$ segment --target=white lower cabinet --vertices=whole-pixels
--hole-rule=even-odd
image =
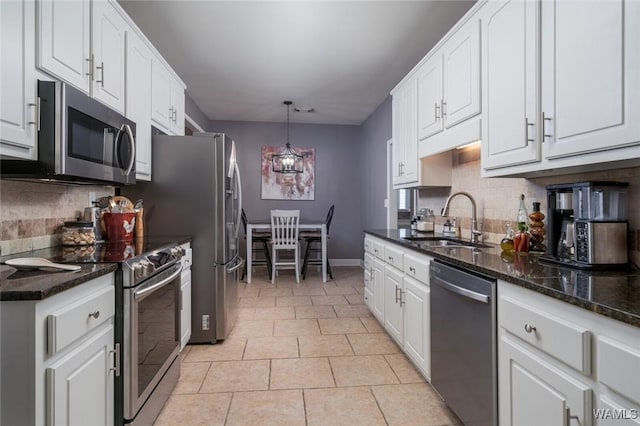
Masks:
[[[498,369],[499,417],[501,425],[546,425],[551,426],[580,425],[584,426],[613,424],[640,425],[640,329],[518,286],[498,280]]]
[[[385,266],[384,285],[384,326],[389,333],[396,341],[400,345],[402,346],[404,334],[404,323],[403,319],[404,313],[402,295],[404,291],[403,286],[403,273],[390,265]]]
[[[499,363],[503,368],[500,375],[499,388],[506,399],[501,401],[499,405],[501,413],[500,418],[500,424],[511,425],[565,425],[573,421],[581,425],[591,425],[591,410],[592,392],[589,386],[555,368],[550,364],[544,361],[508,336],[501,335],[499,346]]]
[[[0,377],[0,394],[1,400],[0,425],[61,425],[70,426],[99,425],[110,426],[114,424],[114,379],[119,370],[114,339],[115,300],[114,275],[112,272],[45,299],[37,301],[3,301],[0,310],[2,373]]]
[[[372,251],[377,247],[379,256],[369,252],[365,254],[365,302],[374,315],[423,375],[429,380],[431,375],[430,364],[430,308],[429,265],[432,258],[401,246],[385,242],[367,235],[364,249]],[[368,272],[366,268],[370,261],[372,266]],[[371,285],[366,284],[366,279],[370,279]],[[368,302],[367,298],[372,298],[374,302]]]
[[[61,359],[46,369],[46,385],[47,425],[100,425],[109,426],[113,425],[114,387],[113,375],[111,371],[112,361],[112,351],[114,339],[114,324],[109,324]]]

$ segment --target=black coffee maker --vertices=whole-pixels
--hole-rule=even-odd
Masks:
[[[626,204],[626,191],[629,183],[621,182],[598,182],[593,181],[565,184],[547,185],[548,212],[547,217],[547,251],[541,259],[579,268],[599,268],[622,267],[628,264],[627,234],[628,226]]]

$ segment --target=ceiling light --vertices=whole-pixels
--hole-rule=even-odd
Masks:
[[[290,144],[289,131],[290,124],[289,119],[289,109],[292,102],[290,101],[286,101],[282,102],[287,106],[287,132],[285,148],[281,154],[273,155],[272,158],[272,171],[278,173],[303,173],[303,156],[297,154]]]

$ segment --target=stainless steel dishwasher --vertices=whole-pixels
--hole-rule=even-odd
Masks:
[[[431,348],[432,352],[431,365],[431,384],[443,398],[449,407],[465,425],[485,425],[494,426],[498,424],[497,409],[497,354],[496,331],[496,280],[477,275],[438,261],[432,261],[430,265],[431,303]]]

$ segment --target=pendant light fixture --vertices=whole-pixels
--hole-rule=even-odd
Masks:
[[[297,154],[290,144],[289,131],[290,122],[289,121],[289,108],[293,101],[285,101],[283,102],[287,107],[287,128],[286,143],[284,151],[280,154],[274,154],[272,157],[272,171],[278,173],[303,173],[304,160],[302,155]]]

